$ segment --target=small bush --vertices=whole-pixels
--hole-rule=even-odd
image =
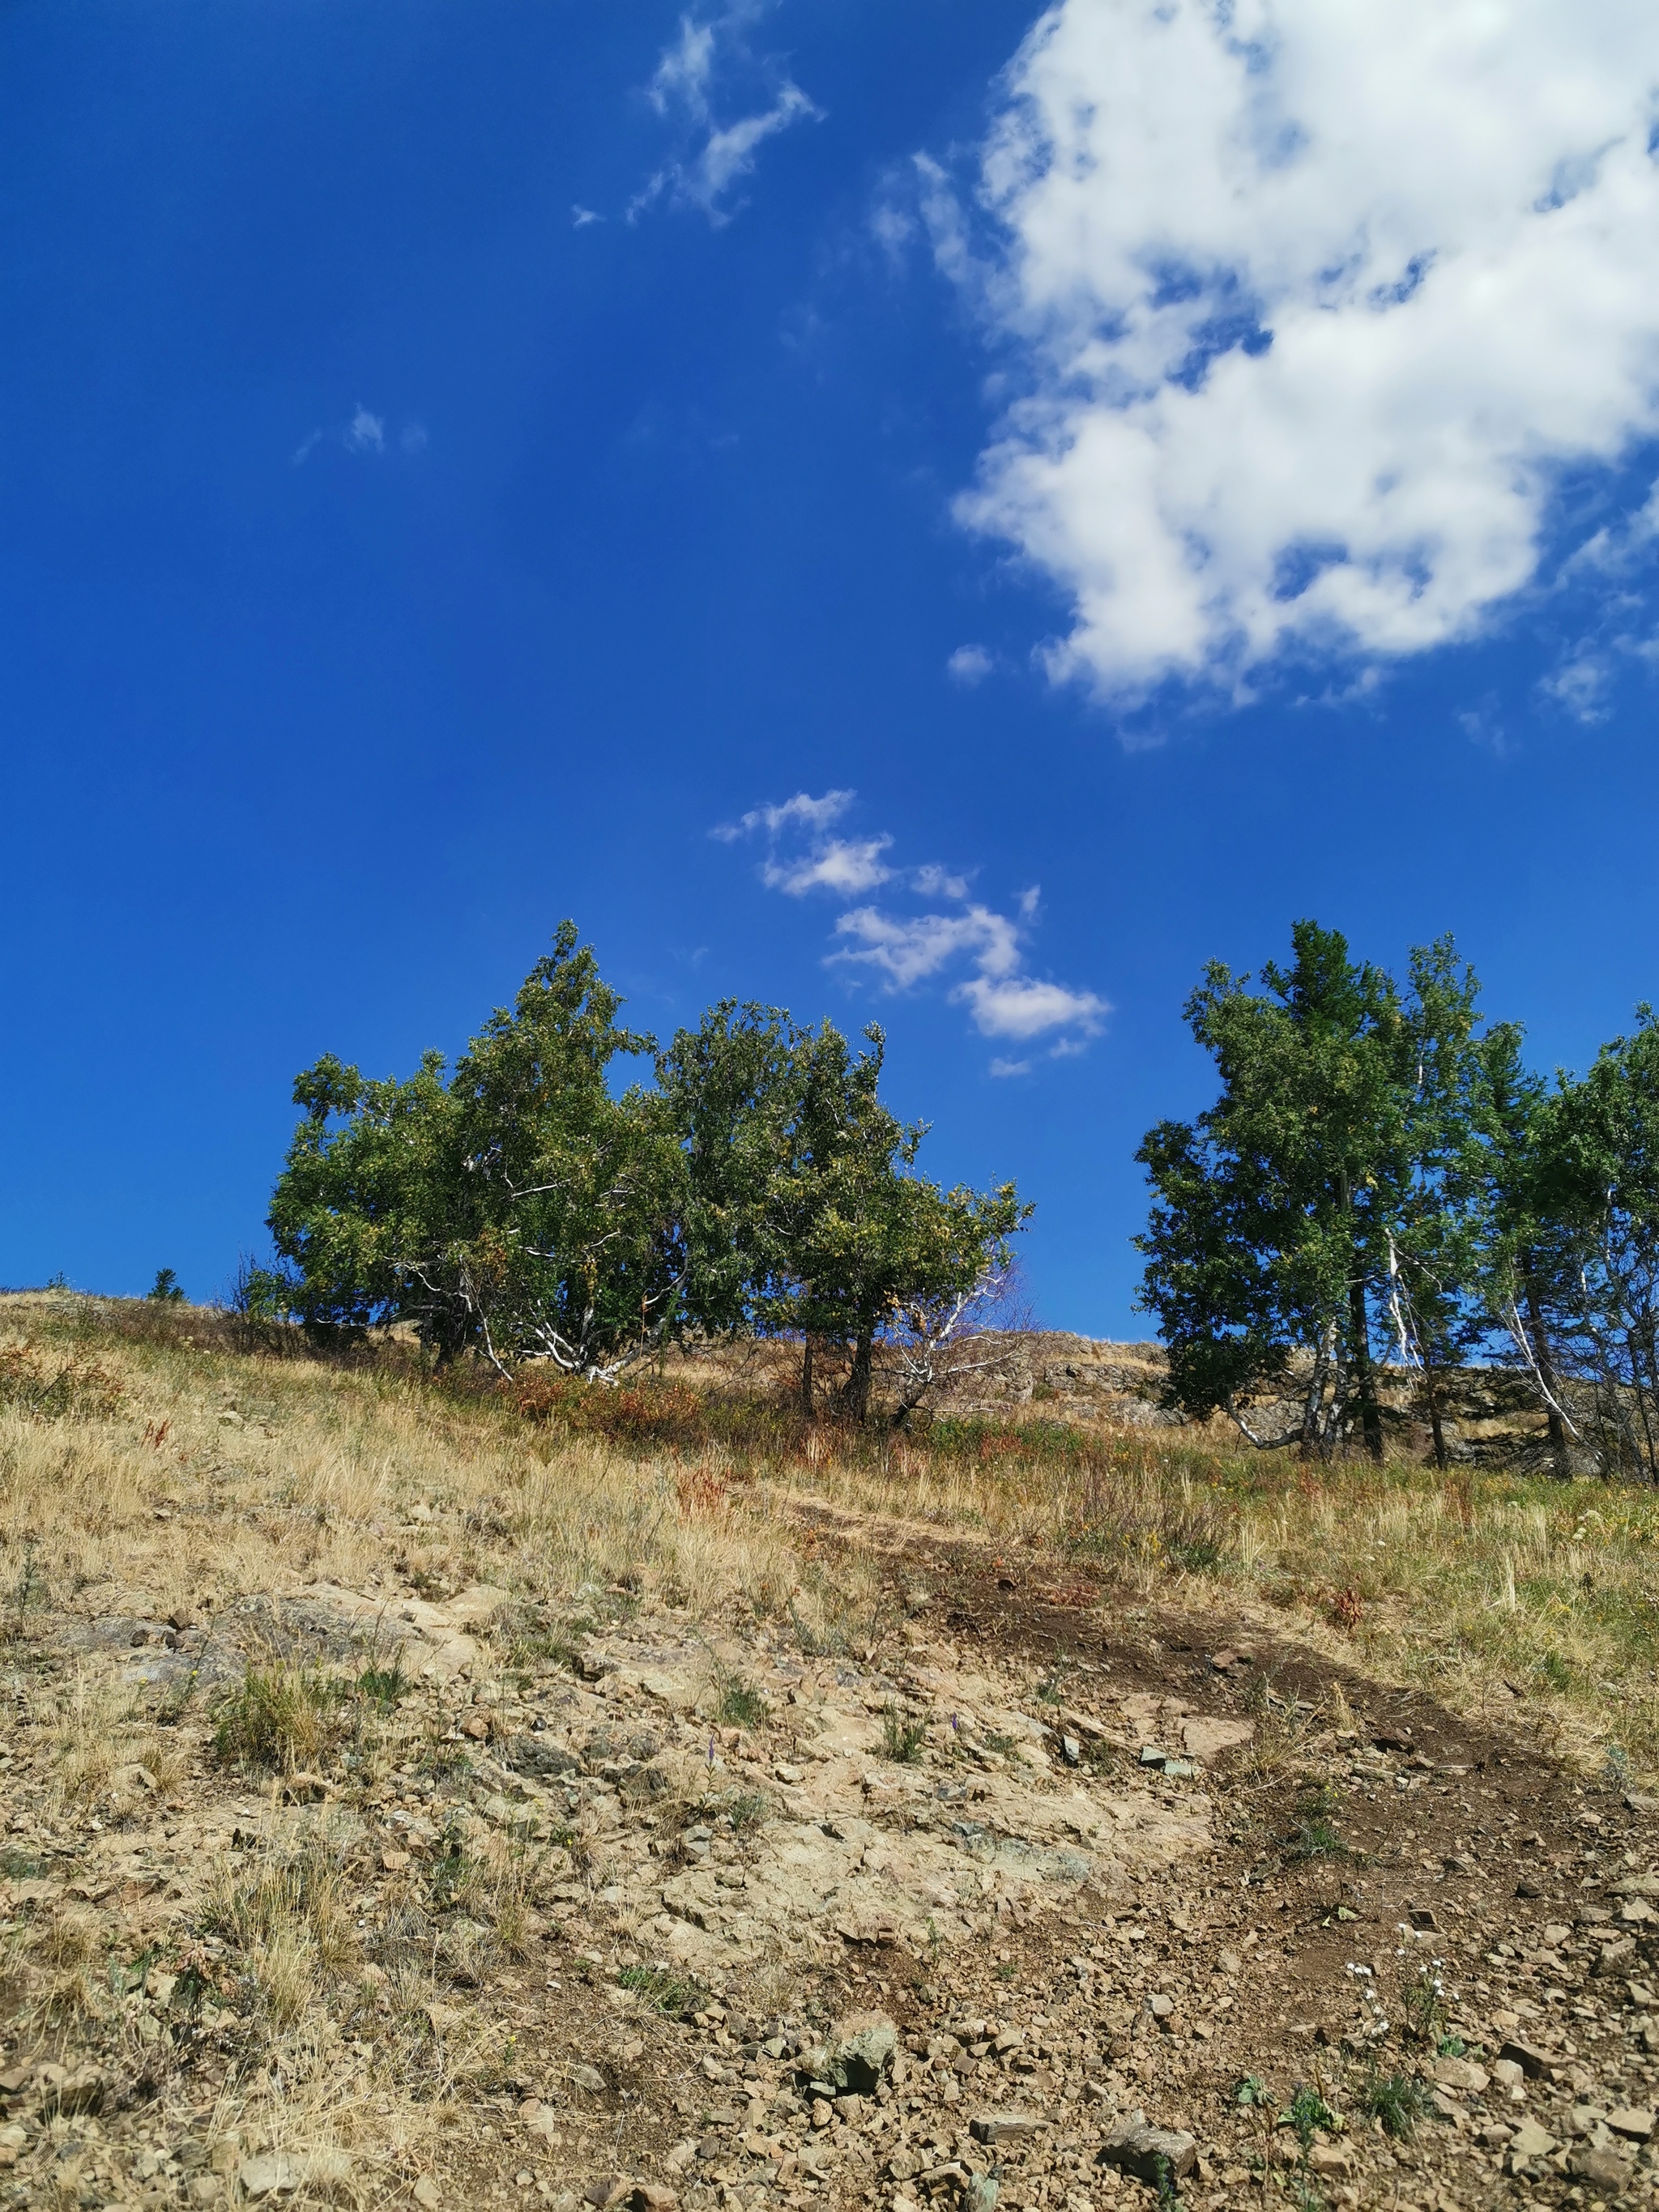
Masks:
[[[908,1717],[891,1704],[884,1708],[882,1717],[883,1755],[896,1764],[919,1764],[927,1739],[926,1723]]]
[[[1340,2124],[1338,2116],[1314,2086],[1298,2083],[1285,2111],[1299,2142],[1304,2149],[1310,2145],[1314,2133],[1318,2130],[1334,2130]]]
[[[768,1717],[768,1708],[763,1695],[751,1686],[736,1678],[731,1678],[722,1685],[715,1717],[722,1725],[750,1728],[761,1726]]]
[[[383,1711],[389,1711],[414,1688],[414,1682],[402,1670],[400,1661],[394,1660],[389,1667],[371,1667],[357,1677],[356,1688],[360,1696],[380,1707]]]
[[[617,1984],[670,2018],[684,2019],[703,2008],[713,1994],[693,1977],[683,1976],[667,1968],[635,1965],[622,1966],[617,1976]]]
[[[283,1773],[316,1766],[340,1735],[338,1686],[314,1674],[249,1667],[241,1685],[221,1705],[216,1717],[215,1753],[222,1764]]]
[[[1423,2083],[1413,2076],[1396,2073],[1371,2079],[1362,2094],[1361,2107],[1367,2116],[1380,2120],[1386,2134],[1398,2140],[1411,2136],[1417,2123],[1426,2116],[1430,2109],[1429,2095]]]

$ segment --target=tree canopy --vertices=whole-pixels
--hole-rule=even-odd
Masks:
[[[873,1027],[856,1050],[831,1023],[805,1030],[780,1009],[725,1001],[660,1050],[653,1038],[619,1026],[621,1002],[568,921],[507,1009],[497,1010],[453,1067],[429,1053],[410,1078],[370,1079],[328,1054],[296,1079],[294,1101],[304,1110],[273,1194],[269,1222],[283,1270],[280,1297],[313,1334],[350,1334],[398,1322],[410,1323],[442,1363],[474,1351],[504,1370],[534,1358],[602,1381],[670,1340],[744,1333],[799,1334],[809,1407],[815,1341],[847,1352],[846,1410],[867,1416],[876,1346],[963,1308],[1007,1262],[1007,1241],[1030,1214],[1009,1183],[988,1193],[942,1188],[915,1170],[925,1127],[901,1125],[879,1097],[885,1044]],[[649,1079],[619,1083],[617,1071],[643,1061]]]

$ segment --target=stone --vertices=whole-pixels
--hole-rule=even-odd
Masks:
[[[1163,1762],[1162,1771],[1166,1779],[1182,1780],[1195,1778],[1196,1768],[1191,1760],[1170,1758],[1166,1758]]]
[[[1513,2094],[1521,2091],[1525,2078],[1524,2070],[1516,2061],[1506,2059],[1493,2060],[1492,2069],[1492,2076],[1503,2088]]]
[[[1602,1977],[1616,1973],[1636,1956],[1636,1938],[1630,1936],[1613,1939],[1603,1944],[1592,1970],[1594,1975]]]
[[[66,2116],[95,2113],[101,2106],[108,2083],[106,2075],[99,2069],[88,2063],[66,2073],[57,2068],[51,2069],[58,2078],[47,2087],[46,2102],[49,2108]]]
[[[1509,2148],[1512,2161],[1517,2165],[1548,2156],[1558,2148],[1557,2138],[1534,2119],[1528,2118],[1522,2121],[1513,2133]]]
[[[594,2095],[604,2094],[606,2086],[604,2078],[597,2069],[583,2062],[576,2062],[570,2067],[570,2079],[574,2086],[586,2094]]]
[[[1142,1746],[1139,1754],[1139,1762],[1141,1766],[1162,1769],[1165,1762],[1166,1755],[1163,1751],[1153,1746]]]
[[[1238,1954],[1224,1948],[1218,1955],[1217,1968],[1220,1973],[1230,1978],[1237,1977],[1242,1972],[1242,1960]]]
[[[253,2201],[274,2195],[295,2193],[305,2185],[307,2178],[306,2161],[289,2154],[278,2152],[261,2154],[243,2161],[238,2172],[238,2181],[244,2194]]]
[[[1156,2188],[1163,2179],[1179,2179],[1189,2171],[1197,2157],[1195,2137],[1183,2131],[1160,2129],[1147,2124],[1143,2112],[1137,2110],[1105,2137],[1098,2154],[1098,2161]]]
[[[1181,1723],[1182,1747],[1189,1757],[1207,1763],[1229,1751],[1249,1743],[1255,1736],[1254,1724],[1247,1721],[1191,1716]]]
[[[632,2185],[627,2178],[613,2174],[600,2177],[590,2185],[583,2193],[583,2202],[595,2209],[595,2212],[605,2212],[630,2192]]]
[[[1307,2164],[1311,2172],[1326,2177],[1345,2177],[1353,2171],[1353,2153],[1345,2145],[1334,2143],[1314,2144],[1307,2154]]]
[[[992,2175],[969,2174],[962,2192],[962,2203],[965,2212],[994,2212],[1000,2192],[999,2179]]]
[[[1176,2008],[1174,2000],[1166,1995],[1159,1993],[1150,1995],[1146,2001],[1146,2010],[1160,2022],[1166,2021],[1173,2016]]]
[[[1032,2136],[1046,2130],[1050,2124],[1042,2115],[1021,2112],[1001,2112],[978,2115],[970,2121],[969,2132],[975,2141],[988,2145]]]
[[[1078,1739],[1069,1735],[1063,1735],[1060,1739],[1061,1752],[1064,1762],[1068,1767],[1079,1767],[1082,1761],[1082,1747]]]
[[[1608,2112],[1606,2125],[1614,2133],[1637,2142],[1647,2142],[1653,2134],[1655,2124],[1655,2112],[1650,2108],[1620,2106]]]
[[[1613,2190],[1621,2190],[1630,2179],[1632,2167],[1630,2160],[1610,2149],[1579,2148],[1568,2154],[1568,2171],[1576,2179]]]
[[[1571,1929],[1567,1924],[1558,1922],[1547,1923],[1541,1930],[1540,1940],[1547,1948],[1556,1948],[1571,1940]]]
[[[441,2203],[441,2194],[438,2185],[432,2176],[424,2174],[417,2178],[412,2186],[411,2194],[415,2201],[430,2212]]]
[[[1552,2062],[1543,2051],[1516,2038],[1510,2037],[1504,2039],[1498,2053],[1499,2060],[1516,2063],[1528,2078],[1535,2080],[1546,2077]]]
[[[1431,2069],[1433,2079],[1442,2087],[1456,2093],[1476,2095],[1482,2094],[1490,2084],[1490,2077],[1485,2069],[1469,2059],[1447,2056],[1436,2061]]]
[[[630,2212],[676,2212],[679,2201],[678,2192],[668,2185],[641,2183],[635,2187],[629,2197]]]
[[[841,2041],[832,2051],[826,2078],[840,2091],[857,2094],[872,2094],[892,2063],[897,2043],[897,2031],[890,2022],[882,2021],[867,2026]]]

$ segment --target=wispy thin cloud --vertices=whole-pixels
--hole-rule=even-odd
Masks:
[[[1110,1008],[1099,994],[1033,975],[1028,969],[1025,945],[1037,918],[1040,895],[1035,885],[1018,894],[1011,914],[982,901],[969,901],[970,873],[932,862],[905,870],[889,860],[896,840],[885,831],[859,838],[837,833],[856,796],[845,789],[762,805],[711,833],[726,842],[756,836],[766,842],[759,875],[765,886],[797,898],[820,890],[847,896],[884,886],[894,896],[948,902],[944,910],[912,911],[869,902],[848,908],[836,917],[826,965],[872,975],[887,993],[902,993],[954,975],[945,995],[966,1009],[981,1036],[1021,1044],[1049,1037],[1049,1057],[1069,1056],[1097,1034]],[[1030,1062],[1000,1058],[991,1064],[994,1075],[1029,1073]]]
[[[755,56],[747,34],[763,8],[738,4],[714,17],[682,16],[676,39],[662,51],[645,96],[652,108],[677,132],[680,148],[636,195],[627,213],[632,221],[654,203],[665,200],[696,208],[718,226],[736,211],[729,195],[753,171],[761,145],[799,122],[822,119],[823,110],[773,60]],[[717,113],[716,81],[722,75],[750,82],[764,94],[759,105],[724,122]]]
[[[985,647],[978,644],[969,643],[959,647],[951,653],[946,662],[947,672],[956,682],[965,688],[975,688],[992,672],[994,664],[993,657]]]
[[[330,428],[314,427],[302,438],[290,457],[291,466],[303,466],[323,445],[335,447],[355,457],[383,457],[391,451],[386,417],[359,402],[348,419]],[[429,440],[425,424],[412,419],[405,422],[396,435],[396,447],[406,456],[414,457],[424,450]]]
[[[356,453],[382,453],[385,449],[385,419],[359,404],[344,433],[344,442],[348,450]]]

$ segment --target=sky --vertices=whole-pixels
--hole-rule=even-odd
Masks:
[[[204,1299],[259,1251],[297,1071],[328,1050],[381,1075],[462,1047],[573,915],[639,1025],[665,1036],[727,995],[887,1031],[891,1103],[932,1124],[921,1164],[945,1181],[1015,1181],[1037,1206],[1023,1257],[1037,1316],[1093,1336],[1134,1336],[1142,1133],[1214,1095],[1181,1007],[1209,958],[1253,972],[1311,915],[1386,966],[1449,930],[1541,1068],[1582,1065],[1659,989],[1654,724],[1659,642],[1659,15],[1636,0],[1408,0],[1381,11],[1329,0],[743,0],[730,8],[549,0],[14,0],[0,15],[0,1281],[139,1293],[163,1265]]]

